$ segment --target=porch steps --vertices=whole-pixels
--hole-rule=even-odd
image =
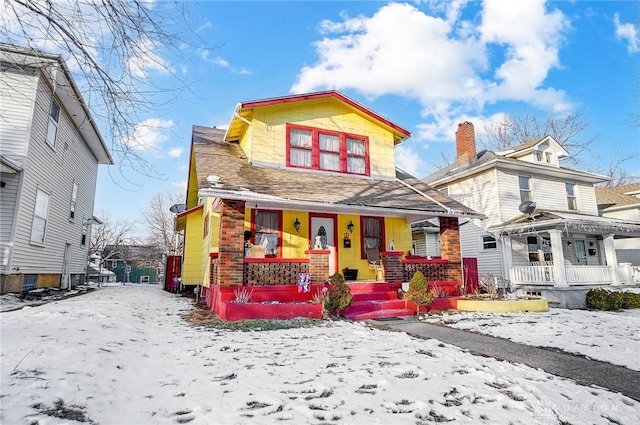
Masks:
[[[398,299],[397,292],[391,289],[388,283],[367,282],[363,283],[348,283],[353,297],[353,302],[345,313],[345,317],[352,320],[365,320],[379,318],[410,316],[414,315],[416,311],[406,308],[406,301]]]

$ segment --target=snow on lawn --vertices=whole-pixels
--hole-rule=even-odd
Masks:
[[[341,321],[320,321],[318,326],[281,330],[242,332],[190,325],[182,317],[193,309],[190,300],[163,291],[157,286],[131,285],[102,288],[84,295],[35,307],[1,313],[1,424],[37,424],[42,425],[75,423],[72,418],[103,425],[152,424],[303,424],[421,424],[446,421],[474,424],[584,424],[640,424],[640,402],[599,388],[587,387],[531,368],[472,355],[438,341],[412,338],[404,333],[379,330],[360,323]]]
[[[461,312],[445,313],[440,316],[428,316],[423,320],[430,323],[439,323],[448,326],[504,338],[527,345],[556,348],[640,371],[640,309],[615,312],[557,309],[552,309],[548,312],[540,313],[465,313]]]

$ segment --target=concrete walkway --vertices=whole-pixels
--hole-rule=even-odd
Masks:
[[[412,336],[425,339],[436,339],[456,346],[476,355],[486,356],[505,361],[522,364],[535,368],[539,368],[551,374],[571,379],[580,384],[588,386],[595,385],[627,396],[640,402],[640,372],[601,361],[588,359],[582,356],[570,354],[556,349],[530,346],[495,337],[422,322],[414,317],[372,320],[377,325],[383,325],[391,329],[405,332]]]

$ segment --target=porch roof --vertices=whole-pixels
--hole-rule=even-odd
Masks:
[[[618,238],[629,237],[640,237],[640,222],[631,220],[610,218],[573,212],[546,210],[535,210],[531,215],[527,214],[523,214],[505,222],[488,228],[489,232],[508,235],[532,233],[536,231],[552,229],[557,229],[580,233],[601,235],[614,233]]]
[[[200,196],[248,201],[248,207],[258,205],[262,208],[285,208],[289,209],[340,212],[349,211],[362,214],[391,215],[404,216],[411,221],[440,216],[461,216],[473,218],[483,218],[484,216],[443,194],[416,178],[397,168],[395,179],[379,179],[334,173],[297,170],[254,165],[249,163],[239,144],[224,142],[224,130],[193,126],[193,148]]]

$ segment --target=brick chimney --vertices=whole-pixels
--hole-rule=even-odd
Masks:
[[[476,160],[477,156],[475,138],[474,127],[471,122],[466,121],[459,124],[456,133],[456,141],[457,163],[459,167],[466,165]]]

